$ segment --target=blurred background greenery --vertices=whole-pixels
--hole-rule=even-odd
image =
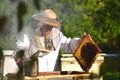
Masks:
[[[14,49],[15,47],[15,38],[16,34],[20,32],[23,28],[28,27],[30,24],[31,16],[35,13],[45,9],[50,8],[54,10],[57,14],[63,25],[62,26],[62,30],[65,36],[73,38],[74,37],[81,37],[83,34],[85,32],[90,34],[97,45],[101,48],[103,53],[110,54],[114,53],[118,55],[116,59],[115,55],[113,59],[113,57],[105,57],[105,63],[102,65],[101,74],[105,74],[104,75],[105,80],[112,80],[112,77],[116,80],[119,78],[120,80],[120,72],[119,74],[120,68],[120,62],[119,64],[120,58],[119,59],[120,49],[120,8],[120,0],[0,0],[0,47],[3,49]],[[111,78],[111,79],[107,79],[110,78]]]

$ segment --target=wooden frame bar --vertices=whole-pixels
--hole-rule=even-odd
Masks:
[[[64,80],[66,78],[71,78],[72,80],[85,79],[89,79],[90,74],[73,74],[69,75],[56,75],[48,76],[44,76],[30,77],[26,76],[25,75],[24,80],[35,80],[33,79],[38,80],[48,80],[52,78],[54,79],[55,78],[61,78],[59,79]]]

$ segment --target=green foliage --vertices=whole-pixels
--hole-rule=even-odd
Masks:
[[[110,53],[110,52],[114,53],[118,53],[120,52],[119,47],[120,49],[120,41],[119,37],[120,33],[120,8],[120,1],[118,0],[28,0],[1,0],[0,7],[1,12],[0,13],[6,15],[9,21],[10,20],[13,27],[13,25],[15,26],[20,30],[26,26],[29,26],[30,21],[33,14],[47,8],[51,8],[52,9],[58,14],[59,18],[62,22],[63,26],[63,33],[68,37],[80,37],[82,36],[84,32],[89,33],[92,37],[93,39],[96,43],[101,48],[103,52]],[[22,14],[18,14],[17,16],[18,11],[19,13],[23,13],[24,11],[24,15],[22,17],[18,17]],[[10,32],[12,34],[16,32]],[[18,10],[21,9],[23,10]]]
[[[10,50],[15,49],[15,42],[14,44],[15,40],[13,40],[13,37],[7,36],[3,36],[5,37],[0,37],[0,48],[2,48],[4,50]]]
[[[83,34],[83,32],[86,32],[90,34],[95,42],[102,48],[103,52],[112,53],[119,53],[119,48],[120,46],[118,46],[119,43],[116,38],[119,36],[119,32],[120,24],[119,25],[120,20],[120,16],[119,12],[120,4],[119,5],[120,1],[118,0],[115,1],[111,0],[89,0],[85,1],[83,0],[79,1],[77,0],[73,1],[65,0],[60,0],[63,4],[63,10],[67,17],[64,19],[62,20],[68,19],[68,23],[67,21],[63,21],[65,25],[65,29],[64,33],[68,36],[73,36],[71,37],[79,36]],[[69,34],[74,33],[71,35]],[[74,16],[71,16],[72,15]]]
[[[113,73],[109,72],[108,72],[104,74],[103,79],[106,80],[119,80],[120,78],[120,72]]]

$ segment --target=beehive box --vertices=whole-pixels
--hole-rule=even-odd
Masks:
[[[74,54],[63,54],[61,58],[61,71],[74,71],[85,72],[83,70],[73,55]],[[91,73],[95,73],[99,75],[100,73],[100,67],[104,61],[104,55],[106,54],[100,53],[92,66],[89,71]]]

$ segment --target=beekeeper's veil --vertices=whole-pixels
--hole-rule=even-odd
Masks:
[[[35,34],[39,35],[40,33],[40,27],[44,26],[42,25],[47,25],[52,26],[57,28],[61,26],[61,24],[58,20],[56,15],[54,11],[50,9],[45,9],[47,10],[41,11],[41,12],[36,14],[32,16],[31,25],[31,26],[33,29]]]

